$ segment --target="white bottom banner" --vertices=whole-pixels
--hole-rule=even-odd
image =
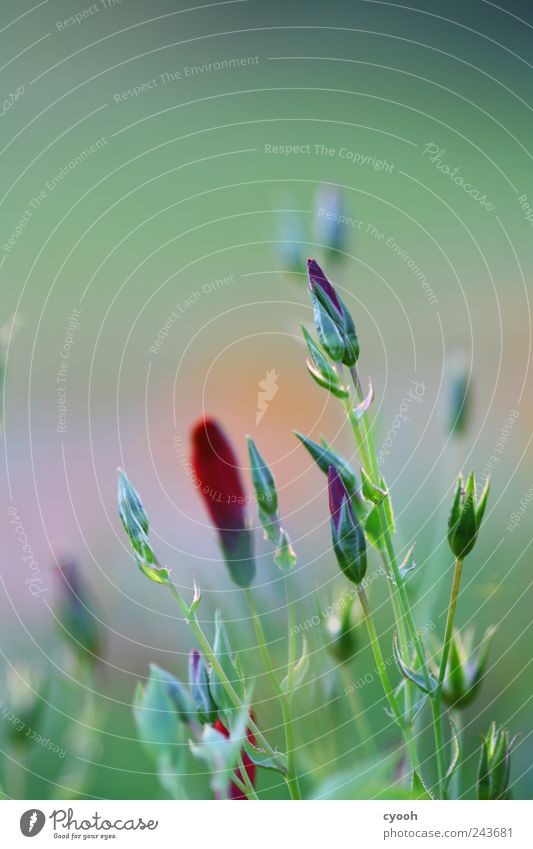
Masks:
[[[526,801],[495,802],[453,801],[402,802],[394,801],[254,802],[244,805],[233,802],[177,801],[34,801],[0,801],[0,824],[3,847],[28,846],[28,839],[36,838],[35,847],[57,846],[67,842],[102,845],[102,841],[119,846],[196,847],[203,849],[245,846],[249,849],[286,849],[294,841],[299,847],[363,847],[369,849],[380,846],[417,847],[435,846],[452,847],[512,846],[518,849],[530,849],[533,845],[531,820],[533,803]]]

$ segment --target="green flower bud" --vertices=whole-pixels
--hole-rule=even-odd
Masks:
[[[492,722],[487,736],[483,740],[478,775],[477,794],[479,800],[498,800],[510,798],[509,784],[510,780],[510,759],[511,751],[515,738],[510,738],[509,732],[505,729],[497,729],[496,723]]]
[[[148,538],[149,526],[148,518],[138,494],[123,472],[119,470],[118,500],[120,517],[131,544],[137,565],[146,577],[157,583],[168,584],[170,580],[170,572],[159,564]]]
[[[490,478],[487,482],[476,505],[476,487],[473,471],[465,484],[462,474],[458,478],[448,525],[448,539],[451,550],[456,557],[463,559],[474,547],[485,509],[490,487]]]
[[[357,627],[357,623],[354,623],[354,597],[350,597],[346,604],[345,603],[339,614],[334,613],[326,618],[324,625],[325,636],[327,641],[327,648],[335,659],[340,663],[349,663],[353,658],[358,646]]]
[[[278,503],[277,493],[273,475],[260,454],[252,438],[248,436],[247,439],[251,469],[252,480],[260,510],[263,513],[270,517],[275,517],[277,513]]]
[[[96,665],[104,649],[104,635],[96,613],[94,604],[83,575],[75,559],[66,552],[57,558],[58,567],[55,573],[57,588],[57,600],[56,607],[57,619],[62,637],[70,642],[71,647],[81,662]]]
[[[151,672],[150,677],[150,681],[157,681],[164,689],[172,705],[181,721],[189,725],[195,721],[196,717],[196,709],[187,687],[170,673],[155,664],[151,664],[150,668]]]
[[[445,422],[446,431],[455,436],[460,436],[465,433],[469,422],[471,407],[470,375],[465,363],[457,361],[450,367],[446,397]]]
[[[495,628],[491,627],[486,632],[477,653],[472,652],[470,635],[463,641],[459,633],[454,634],[451,644],[446,676],[443,686],[442,693],[443,700],[454,709],[462,709],[466,707],[474,700],[480,689],[487,663],[490,641],[495,632]]]

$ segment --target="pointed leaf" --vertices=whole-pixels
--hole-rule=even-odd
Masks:
[[[413,798],[419,800],[433,800],[434,797],[429,790],[423,781],[417,770],[413,770],[412,779],[412,790]]]
[[[356,422],[360,421],[369,408],[373,400],[374,394],[372,384],[369,380],[369,390],[366,397],[357,405],[353,408],[353,415]]]
[[[451,780],[459,765],[461,754],[461,747],[460,738],[456,727],[451,717],[449,717],[451,731],[452,753],[452,758],[443,782],[445,795],[446,794]]]
[[[428,673],[429,681],[429,688],[425,676],[420,672],[414,670],[407,666],[401,657],[398,646],[397,637],[395,633],[393,644],[393,650],[396,661],[400,670],[404,677],[410,680],[421,690],[426,693],[430,694],[434,692],[437,682],[431,673]]]

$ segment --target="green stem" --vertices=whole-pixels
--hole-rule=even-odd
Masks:
[[[442,725],[443,719],[441,711],[441,698],[443,685],[445,677],[453,634],[453,630],[462,572],[463,560],[457,557],[455,564],[446,624],[444,641],[438,680],[434,700],[440,733],[440,738],[442,743]],[[437,753],[439,768],[439,785],[440,791],[442,794],[444,771],[445,767],[444,760],[444,751],[442,745],[440,749]]]
[[[211,665],[235,708],[241,710],[244,706],[235,690],[218,661],[195,615],[190,613],[190,609],[178,589],[171,583],[166,585],[177,602],[184,615],[186,621],[190,626],[208,661]],[[278,755],[250,716],[248,723],[250,729],[254,735],[259,746],[265,750],[276,763],[284,776],[286,772],[284,765],[280,760]]]
[[[250,780],[246,769],[243,760],[242,753],[239,757],[240,768],[240,772],[242,779],[241,783],[243,786],[243,791],[248,798],[258,799],[258,797],[254,787]],[[238,780],[238,775],[234,778]]]
[[[405,584],[398,565],[384,504],[383,502],[378,505],[378,517],[390,567],[389,578],[393,580],[399,600],[402,614],[393,606],[400,645],[408,646],[404,631],[402,636],[400,624],[405,620],[410,639],[415,649],[418,662],[422,671],[427,689],[431,691],[431,679],[429,665],[421,638],[415,624]],[[374,444],[366,413],[362,416],[361,423],[363,431],[362,437],[359,428],[359,422],[353,413],[350,402],[345,402],[345,404],[362,460],[376,485],[380,486],[380,481]],[[430,694],[433,731],[435,742],[439,775],[439,786],[442,787],[444,754],[440,713],[435,694]],[[356,367],[350,370],[357,397],[361,397],[361,389]],[[407,693],[406,699],[411,698]]]
[[[345,691],[349,699],[352,716],[355,721],[361,739],[368,755],[372,755],[376,753],[376,749],[372,730],[368,722],[364,708],[356,694],[354,685],[350,679],[348,663],[341,663],[340,669]]]
[[[282,695],[281,687],[275,673],[267,644],[266,638],[253,594],[250,588],[244,590],[250,612],[258,647],[262,662],[273,688],[278,696]]]
[[[287,675],[287,692],[283,691],[274,671],[259,613],[251,590],[247,589],[245,592],[253,623],[259,650],[263,664],[274,689],[280,700],[282,710],[287,758],[287,773],[285,777],[292,799],[301,799],[296,773],[294,753],[293,730],[293,725],[291,704],[292,694],[292,669],[294,665],[294,650],[293,646],[294,638],[294,619],[292,605],[288,603],[291,595],[287,594],[289,624],[288,642],[289,648],[289,657]],[[286,575],[285,585],[288,594],[288,578]]]
[[[288,657],[287,680],[287,689],[282,702],[288,763],[287,768],[287,782],[292,798],[300,800],[301,796],[297,774],[294,741],[294,722],[292,712],[293,682],[293,675],[296,659],[296,652],[294,626],[294,611],[291,592],[289,575],[285,572],[284,576],[288,621]]]
[[[385,664],[367,597],[363,587],[360,583],[357,587],[360,600],[379,677],[389,705],[403,734],[406,746],[413,768],[420,772],[418,755],[411,728],[405,723],[394,692],[393,686],[387,673]]]

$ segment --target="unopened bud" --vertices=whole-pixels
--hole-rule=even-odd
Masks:
[[[476,504],[476,487],[473,471],[465,484],[462,474],[458,478],[448,525],[448,541],[453,554],[458,558],[464,558],[474,547],[485,509],[490,487],[490,479],[487,480],[478,502]]]

